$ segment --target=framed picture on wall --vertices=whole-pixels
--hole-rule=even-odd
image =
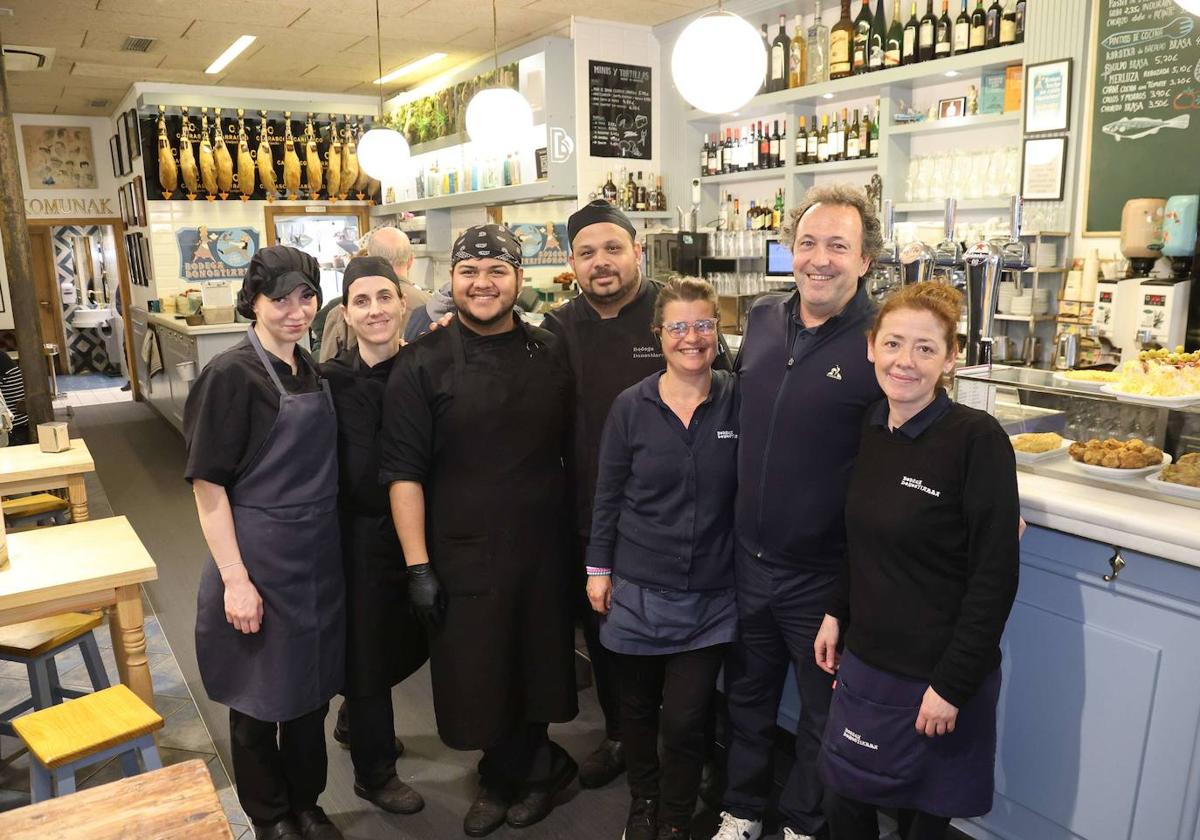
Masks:
[[[135,234],[128,233],[124,235],[124,244],[127,264],[130,277],[131,283],[135,285],[141,285],[141,278],[137,263],[136,257],[138,249],[136,245]]]
[[[143,285],[149,286],[153,273],[153,265],[151,257],[150,238],[140,233],[138,241]]]
[[[123,115],[126,122],[127,139],[129,146],[129,159],[132,161],[141,157],[141,145],[140,130],[136,110],[130,109]]]
[[[1026,90],[1024,133],[1035,133],[1068,130],[1070,118],[1072,58],[1058,60],[1029,65],[1025,69]]]
[[[120,177],[121,173],[120,150],[118,135],[113,135],[110,139],[110,153],[112,164],[114,177]]]
[[[120,213],[120,217],[124,225],[129,226],[131,225],[125,187],[123,184],[118,190],[118,196]]]
[[[144,184],[144,180],[141,175],[136,175],[132,182],[136,223],[138,226],[147,226],[148,220]]]
[[[1067,138],[1063,137],[1024,140],[1022,171],[1022,199],[1027,200],[1062,200],[1064,191],[1066,150]]]

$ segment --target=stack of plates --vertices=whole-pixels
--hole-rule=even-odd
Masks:
[[[1023,294],[1017,295],[1011,298],[1011,312],[1015,315],[1044,315],[1050,311],[1050,289],[1038,289],[1035,294],[1032,290],[1025,290]]]
[[[1009,282],[1002,282],[999,289],[997,311],[1002,314],[1011,312],[1016,289],[1015,283]]]

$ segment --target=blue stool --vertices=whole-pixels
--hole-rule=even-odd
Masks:
[[[13,720],[27,710],[41,710],[62,702],[66,699],[81,697],[88,693],[61,687],[54,658],[56,654],[76,645],[80,648],[94,691],[108,688],[110,684],[93,631],[104,620],[99,613],[65,613],[56,616],[0,627],[0,661],[18,662],[26,665],[32,696],[0,713],[0,733],[14,735]]]

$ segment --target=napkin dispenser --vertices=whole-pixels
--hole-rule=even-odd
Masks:
[[[67,422],[47,422],[37,425],[38,439],[40,450],[47,453],[55,453],[69,450],[70,444]]]

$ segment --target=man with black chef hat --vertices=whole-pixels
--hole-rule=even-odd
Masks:
[[[652,329],[653,313],[661,284],[642,276],[640,268],[642,253],[634,225],[622,211],[603,200],[595,200],[569,216],[567,227],[571,248],[569,260],[582,294],[546,315],[542,326],[562,340],[574,380],[574,431],[569,461],[574,505],[576,579],[571,601],[583,626],[598,698],[605,719],[606,737],[580,765],[580,782],[583,787],[601,787],[625,771],[619,724],[619,704],[610,652],[599,643],[600,616],[588,605],[583,577],[584,559],[591,526],[601,435],[611,404],[622,391],[666,367],[660,345]],[[729,369],[723,343],[719,344],[715,369]]]
[[[408,567],[410,600],[430,628],[431,677],[439,734],[448,747],[482,751],[479,794],[464,818],[464,832],[478,838],[505,824],[522,829],[547,816],[557,794],[574,778],[578,766],[547,734],[548,723],[571,720],[577,712],[568,588],[571,581],[563,459],[570,422],[571,376],[551,334],[520,322],[512,310],[522,282],[520,242],[506,227],[490,224],[468,228],[453,244],[451,282],[458,318],[407,348],[398,357],[386,388],[380,480],[389,485],[392,514]]]

